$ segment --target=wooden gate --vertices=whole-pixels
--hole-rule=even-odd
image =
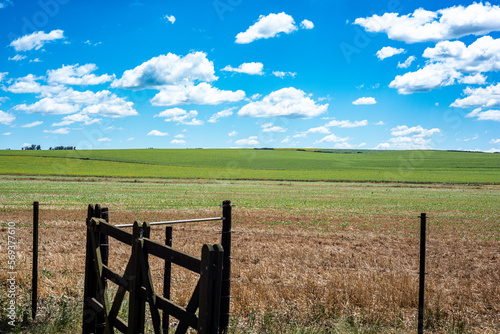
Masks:
[[[200,333],[218,333],[221,305],[221,288],[223,277],[222,271],[224,258],[224,252],[221,245],[203,245],[200,259],[189,255],[149,239],[150,233],[150,224],[134,222],[132,234],[110,224],[107,220],[107,209],[89,205],[89,212],[87,220],[87,234],[84,297],[83,334],[98,333],[115,333],[115,329],[123,333],[131,334],[144,333],[145,321],[146,303],[149,305],[154,333],[166,333],[168,326],[162,328],[160,314],[161,310],[179,320],[176,333],[185,333],[189,327],[196,329]],[[200,278],[187,306],[182,308],[154,291],[148,259],[150,254],[199,274]],[[108,236],[132,247],[132,253],[123,276],[110,269],[107,262],[107,252]],[[117,316],[127,291],[129,294],[128,321]],[[110,301],[108,294],[107,280],[117,284],[118,288],[114,300]]]

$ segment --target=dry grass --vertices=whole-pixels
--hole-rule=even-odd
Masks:
[[[292,332],[292,328],[319,328],[325,332],[342,332],[342,327],[407,332],[415,332],[418,301],[418,216],[353,215],[346,218],[332,218],[332,212],[314,212],[237,208],[233,210],[232,298],[231,311],[235,316],[232,325],[242,332],[252,329],[270,332]],[[440,225],[433,225],[430,217],[426,285],[426,325],[431,332],[464,331],[491,333],[500,331],[500,254],[497,242],[489,240],[483,241],[464,235],[460,239],[452,236],[457,233],[457,222],[440,218]],[[82,298],[85,245],[85,210],[43,211],[43,223],[40,229],[39,286],[40,305],[47,301],[64,295],[77,300]],[[173,239],[174,247],[199,257],[202,243],[219,243],[220,227],[214,223],[175,225]],[[9,214],[11,220],[18,222],[17,234],[19,238],[17,282],[28,292],[30,284],[31,260],[31,227],[20,227],[21,222],[30,222],[30,211],[14,211]],[[220,210],[166,211],[127,211],[110,213],[112,223],[128,223],[138,220],[151,221],[216,216],[220,215]],[[172,282],[172,299],[182,305],[186,304],[198,278],[174,266]],[[110,266],[117,271],[122,273],[130,255],[130,248],[110,240]],[[156,291],[162,290],[163,263],[157,259],[151,259],[151,267]],[[151,239],[164,242],[164,228],[153,226]],[[474,220],[462,220],[459,225],[480,224]],[[4,281],[7,273],[1,270],[0,281]],[[484,220],[483,224],[498,224]],[[464,228],[464,234],[474,229]]]

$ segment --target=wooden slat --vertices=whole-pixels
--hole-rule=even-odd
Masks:
[[[192,271],[199,274],[201,266],[201,260],[192,256],[179,251],[151,240],[147,239],[143,239],[144,241],[144,248],[146,252],[150,254],[171,262],[184,268]]]
[[[103,270],[103,277],[107,278],[108,279],[117,285],[118,285],[124,288],[125,290],[130,291],[129,282],[129,280],[128,280],[119,274],[110,269],[108,266],[104,265],[102,266]]]
[[[156,301],[155,306],[159,309],[167,311],[170,315],[178,319],[187,323],[191,327],[196,329],[198,326],[198,320],[197,316],[193,313],[186,312],[183,308],[164,298],[162,296],[156,295]],[[146,289],[142,286],[141,292],[145,299],[147,292],[146,294]]]
[[[103,219],[93,218],[90,224],[93,224],[93,228],[101,233],[108,235],[119,241],[131,246],[133,241],[133,236],[132,234],[114,226],[108,223]]]

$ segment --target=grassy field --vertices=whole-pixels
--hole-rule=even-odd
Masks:
[[[143,149],[141,150],[91,150],[59,151],[0,151],[0,174],[51,176],[95,176],[131,178],[212,179],[325,181],[398,182],[429,183],[469,183],[500,184],[500,154],[436,151],[358,151],[340,150],[324,151],[302,150],[202,149]]]
[[[436,333],[500,333],[500,156],[496,154],[429,151],[386,152],[267,150],[194,150],[21,151],[0,151],[0,244],[2,251],[6,243],[7,222],[15,222],[18,241],[16,279],[18,286],[18,332],[41,333],[71,333],[80,331],[87,204],[98,203],[109,208],[111,224],[219,216],[221,201],[228,199],[233,202],[233,228],[231,333],[415,333],[418,286],[419,214],[428,213],[428,240],[426,276],[426,331]],[[30,321],[29,298],[31,263],[31,203],[40,201],[39,314],[36,321]],[[219,227],[209,224],[188,224],[174,228],[174,247],[198,257],[202,243],[219,243]],[[175,267],[173,281],[173,301],[185,306],[197,278]],[[112,242],[110,246],[110,262],[115,270],[122,273],[130,254],[130,248]],[[5,307],[9,301],[5,293],[7,272],[0,268],[0,331],[8,330]],[[162,263],[151,261],[156,291],[162,289]],[[164,237],[161,228],[153,230],[152,238],[161,242]],[[7,253],[1,252],[0,259],[5,264]]]

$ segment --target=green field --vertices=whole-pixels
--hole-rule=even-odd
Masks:
[[[279,149],[270,150],[234,149],[141,149],[139,150],[86,150],[64,151],[21,151],[10,150],[0,151],[0,174],[7,175],[123,177],[128,178],[212,179],[269,180],[330,181],[393,182],[432,183],[467,183],[500,184],[500,154],[439,151],[367,151],[327,150],[323,151]]]

